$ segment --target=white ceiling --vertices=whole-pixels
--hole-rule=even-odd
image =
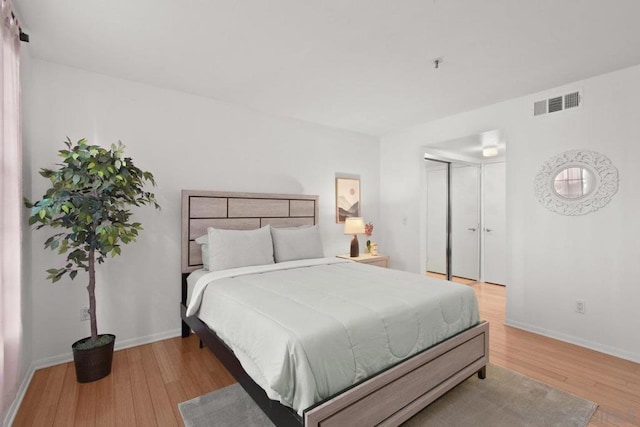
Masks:
[[[13,0],[25,29],[31,35],[30,52],[35,57],[108,75],[205,96],[262,111],[374,135],[516,97],[640,63],[640,0],[113,0]],[[444,57],[439,70],[433,67],[433,58]]]

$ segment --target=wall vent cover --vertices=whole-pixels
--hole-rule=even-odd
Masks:
[[[579,91],[566,94],[563,96],[559,96],[540,101],[534,102],[534,116],[544,115],[543,114],[561,111],[564,109],[574,108],[580,106],[582,99]]]
[[[542,115],[547,113],[547,100],[543,100],[534,103],[534,116]]]
[[[548,109],[549,113],[555,112],[562,111],[563,107],[563,98],[561,95],[560,97],[550,98],[548,101]]]
[[[564,96],[564,108],[566,109],[571,108],[578,107],[580,102],[580,97],[579,92],[573,92],[575,93],[571,93]]]

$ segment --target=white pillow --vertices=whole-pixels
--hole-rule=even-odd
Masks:
[[[209,261],[208,238],[208,234],[206,235],[201,236],[194,241],[198,244],[201,245],[201,255],[202,259],[203,269],[208,270],[209,270]]]
[[[256,265],[274,264],[273,248],[273,244],[269,225],[259,229],[251,230],[230,230],[218,229],[211,227],[208,228],[208,249],[209,255],[208,270],[213,271]]]
[[[208,244],[203,244],[201,247],[201,253],[202,259],[203,269],[208,270],[210,270],[209,265],[209,251]]]
[[[274,249],[275,261],[280,262],[303,259],[320,258],[324,257],[322,242],[318,226],[307,226],[288,228],[271,228]]]

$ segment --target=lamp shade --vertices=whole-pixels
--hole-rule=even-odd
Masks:
[[[365,231],[365,225],[362,217],[351,217],[345,219],[344,226],[344,234],[363,234]]]

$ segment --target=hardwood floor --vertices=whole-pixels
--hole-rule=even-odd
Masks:
[[[490,359],[491,363],[507,368],[570,393],[598,403],[599,407],[590,422],[589,426],[640,426],[640,364],[635,363],[584,348],[504,325],[505,315],[505,287],[481,283],[471,283],[478,297],[482,319],[490,321]]]
[[[93,383],[80,384],[76,382],[73,363],[68,363],[36,371],[14,422],[14,426],[178,426],[183,424],[177,404],[236,382],[209,350],[199,349],[197,336],[193,335],[187,339],[175,338],[115,352],[111,375]]]
[[[80,384],[76,382],[73,364],[68,363],[36,371],[14,422],[14,426],[164,426],[183,425],[177,407],[178,403],[231,384],[234,380],[208,349],[198,349],[198,339],[192,335],[189,339],[176,338],[115,352],[112,375],[94,383]],[[505,287],[466,281],[466,284],[473,287],[478,297],[482,319],[490,321],[491,362],[600,404],[589,426],[640,426],[640,365],[580,347],[505,326]]]

